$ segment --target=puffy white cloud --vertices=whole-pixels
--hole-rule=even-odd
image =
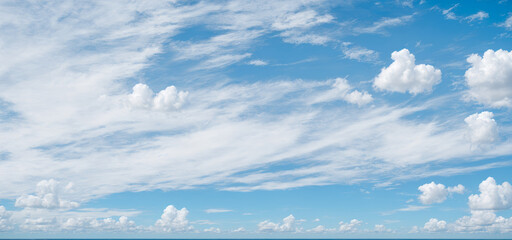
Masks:
[[[456,186],[446,188],[445,185],[441,184],[436,184],[435,182],[431,182],[420,186],[419,188],[417,189],[423,193],[417,198],[424,204],[427,204],[440,203],[446,200],[449,194],[452,193],[457,193],[462,194],[464,191],[464,186],[460,184]]]
[[[185,102],[189,92],[181,91],[178,92],[175,86],[170,86],[163,90],[162,90],[155,96],[154,92],[145,84],[140,83],[133,86],[133,92],[129,96],[129,101],[133,107],[138,108],[148,109],[152,109],[164,111],[175,110],[180,109]]]
[[[161,230],[167,232],[179,232],[188,231],[193,228],[188,224],[187,216],[189,212],[185,207],[179,210],[172,205],[168,205],[164,210],[162,215],[160,219],[156,221],[155,226],[157,230]]]
[[[465,78],[466,82],[469,87],[468,94],[469,98],[487,106],[494,107],[512,107],[512,51],[500,50],[494,51],[490,49],[484,53],[483,57],[476,54],[471,54],[466,61],[472,65],[465,73]]]
[[[118,220],[111,218],[95,219],[97,218],[69,218],[64,220],[60,225],[62,230],[71,231],[114,231],[118,232],[123,231],[131,231],[142,230],[143,228],[136,225],[134,221],[130,220],[125,216],[121,216]]]
[[[0,205],[0,232],[5,231],[7,231],[13,229],[10,219],[11,215],[5,208],[5,207]]]
[[[349,84],[347,79],[343,78],[336,78],[332,86],[332,89],[324,93],[312,100],[312,103],[325,102],[334,100],[339,99],[343,99],[343,100],[353,104],[357,104],[359,106],[367,104],[373,101],[372,95],[365,91],[361,92],[357,90],[349,91],[353,88]]]
[[[470,195],[468,199],[468,203],[469,207],[473,210],[503,210],[512,208],[512,186],[508,182],[504,182],[500,185],[496,184],[495,178],[489,177],[480,183],[479,188],[480,194],[476,194]]]
[[[279,223],[269,222],[271,221],[266,220],[258,224],[258,230],[262,232],[288,232],[297,231],[296,225],[296,221],[295,217],[291,214],[290,215],[284,218],[283,219],[281,224]]]
[[[374,87],[381,90],[387,90],[387,91],[416,94],[426,92],[431,92],[434,85],[441,83],[441,71],[430,65],[421,64],[417,65],[415,63],[415,56],[410,53],[408,49],[403,49],[399,51],[395,51],[391,54],[391,58],[395,61],[389,66],[381,69],[381,71],[378,76],[374,80]]]
[[[55,217],[51,218],[46,218],[40,217],[38,218],[31,218],[25,219],[23,223],[19,225],[20,228],[24,230],[35,231],[58,231],[59,229],[58,222],[56,218]]]
[[[356,219],[352,219],[350,222],[346,223],[345,223],[342,221],[339,222],[339,231],[344,232],[353,232],[357,231],[357,227],[362,224],[362,221]]]
[[[471,216],[465,216],[455,221],[453,225],[454,231],[459,232],[502,232],[500,233],[512,232],[512,217],[507,219],[501,216],[496,216],[495,211],[487,210],[471,210]]]
[[[493,113],[491,112],[485,111],[480,113],[476,113],[469,116],[464,120],[468,126],[469,138],[472,144],[477,146],[494,142],[498,137],[497,123],[493,118]]]
[[[66,187],[62,187],[59,182],[53,179],[48,180],[43,180],[38,183],[36,189],[36,195],[23,195],[16,199],[15,206],[17,207],[40,208],[75,208],[79,206],[79,203],[71,201],[61,199],[59,195],[61,191],[65,191],[69,190],[73,186],[70,182]]]
[[[423,229],[426,231],[431,232],[437,232],[446,231],[448,230],[446,221],[441,220],[440,222],[437,218],[432,218],[427,222],[426,222]]]

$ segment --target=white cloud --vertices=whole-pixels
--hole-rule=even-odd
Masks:
[[[494,116],[492,112],[485,111],[480,113],[476,113],[469,116],[464,120],[468,126],[469,138],[472,144],[479,146],[483,144],[493,143],[498,137],[497,125],[493,117]]]
[[[161,230],[167,232],[180,232],[192,230],[192,226],[189,226],[187,218],[189,212],[185,207],[179,210],[172,205],[168,205],[164,210],[162,215],[160,219],[156,221],[155,226],[157,230]]]
[[[362,221],[356,219],[352,219],[350,222],[346,223],[345,223],[342,221],[339,222],[339,228],[338,228],[340,232],[353,232],[357,231],[357,227],[362,224]]]
[[[424,204],[427,204],[440,203],[445,201],[450,193],[456,193],[461,194],[464,192],[464,188],[465,187],[460,184],[456,186],[447,188],[442,184],[437,184],[434,182],[430,182],[432,183],[425,184],[417,188],[423,193],[417,198]]]
[[[138,83],[133,88],[133,92],[129,96],[129,101],[134,108],[151,109],[163,111],[176,110],[181,108],[185,102],[189,92],[181,91],[178,92],[175,86],[170,86],[165,89],[160,91],[156,96],[150,88],[146,84]]]
[[[512,30],[512,15],[511,15],[502,23],[498,25],[505,28],[508,30]]]
[[[415,63],[415,56],[410,53],[408,49],[403,49],[399,51],[395,51],[391,54],[391,58],[395,61],[387,68],[382,68],[380,73],[374,80],[374,87],[378,89],[396,92],[416,94],[426,92],[431,92],[433,87],[441,82],[441,71],[430,65],[421,64],[417,65]]]
[[[258,230],[262,232],[290,232],[297,231],[295,218],[291,213],[290,215],[284,218],[283,217],[282,223],[274,223],[267,220],[263,221],[258,224]]]
[[[76,202],[61,199],[59,195],[63,191],[69,190],[72,185],[68,184],[68,187],[64,187],[60,186],[59,182],[53,179],[48,180],[43,180],[38,183],[36,187],[36,195],[23,195],[17,198],[15,204],[16,207],[39,208],[62,208],[66,209],[78,207],[80,204]]]
[[[320,233],[330,232],[334,232],[337,230],[334,228],[327,228],[322,225],[319,225],[311,229],[309,229],[305,232]]]
[[[365,47],[354,46],[349,42],[344,42],[342,45],[342,51],[345,57],[346,58],[355,60],[360,61],[372,62],[377,60],[378,58],[378,53],[373,50],[364,48]]]
[[[7,231],[13,229],[10,219],[11,215],[5,208],[5,207],[0,205],[0,232]]]
[[[256,60],[252,60],[247,64],[251,65],[258,66],[263,66],[268,65],[268,62],[261,60],[257,59]]]
[[[458,3],[452,6],[452,7],[448,9],[442,10],[442,12],[446,19],[455,20],[459,18],[453,13],[453,9],[454,9],[459,5]]]
[[[505,233],[512,232],[512,217],[507,219],[501,216],[497,216],[493,211],[486,210],[480,211],[471,210],[471,216],[465,216],[455,221],[453,225],[454,231],[459,232],[490,232],[494,233],[498,232],[501,233]]]
[[[471,22],[477,20],[482,21],[484,19],[489,17],[489,14],[483,11],[480,11],[476,13],[466,17],[467,18],[463,18],[469,22]]]
[[[110,218],[97,219],[93,218],[69,218],[60,223],[60,230],[69,231],[96,231],[103,232],[108,231],[121,232],[142,230],[143,228],[136,225],[134,221],[130,220],[126,216],[122,216],[117,220]]]
[[[242,232],[245,232],[247,230],[243,227],[240,227],[234,230],[232,231],[236,233]]]
[[[241,61],[242,60],[251,56],[253,54],[249,53],[245,53],[241,54],[227,54],[213,57],[204,61],[193,69],[193,70],[206,69],[219,68],[228,66]]]
[[[412,205],[408,205],[407,207],[399,209],[396,211],[409,212],[414,211],[418,211],[423,210],[429,208],[429,206],[420,206]]]
[[[372,231],[379,233],[392,232],[392,230],[391,229],[387,229],[384,225],[380,224],[376,224],[374,227],[374,230]]]
[[[315,10],[306,10],[281,16],[271,25],[273,29],[278,30],[285,30],[295,28],[309,28],[313,26],[325,23],[329,23],[334,19],[332,15],[327,14],[323,15],[319,15]]]
[[[484,105],[494,107],[512,107],[512,51],[500,50],[494,51],[490,49],[484,53],[483,58],[476,54],[473,54],[467,58],[467,62],[471,64],[471,66],[465,73],[465,77],[466,83],[469,87],[468,94],[470,98]]]
[[[439,232],[446,231],[448,230],[446,221],[441,220],[440,222],[437,218],[432,218],[427,222],[426,222],[423,229],[426,231],[431,232]]]
[[[473,210],[503,210],[512,208],[512,186],[508,182],[504,182],[500,185],[496,184],[496,182],[493,177],[489,177],[480,183],[479,188],[480,194],[474,194],[469,196],[468,206]]]
[[[349,91],[353,88],[349,84],[347,79],[343,78],[335,78],[332,87],[332,89],[324,93],[312,100],[312,103],[326,102],[338,99],[342,99],[347,102],[361,106],[369,103],[373,101],[372,95],[365,91],[361,92],[357,90]]]
[[[407,15],[405,16],[393,18],[383,18],[376,22],[374,22],[372,26],[355,28],[354,30],[359,33],[381,33],[384,28],[394,26],[402,25],[412,20],[413,16],[414,15]]]
[[[281,33],[280,36],[283,37],[283,41],[287,43],[296,44],[302,44],[323,45],[329,42],[333,40],[328,36],[315,34],[304,34],[303,32],[299,31],[292,30],[288,30]]]
[[[203,230],[204,232],[213,233],[219,233],[221,232],[220,228],[211,227]]]
[[[206,209],[205,212],[208,213],[220,213],[231,212],[234,210],[226,209]]]
[[[187,189],[203,186],[235,191],[249,191],[257,189],[283,189],[307,186],[383,182],[388,183],[419,176],[450,175],[497,167],[504,162],[494,156],[510,154],[512,148],[508,142],[497,143],[492,152],[484,151],[477,157],[466,146],[465,125],[455,118],[464,110],[456,109],[457,113],[419,119],[411,116],[455,100],[446,97],[423,104],[410,103],[393,107],[381,102],[370,108],[359,109],[341,104],[326,104],[311,106],[311,96],[320,96],[332,88],[333,81],[278,80],[249,83],[214,77],[192,84],[189,102],[178,111],[137,111],[127,107],[134,79],[146,80],[140,71],[155,62],[153,57],[167,48],[168,40],[181,29],[197,23],[203,16],[224,7],[203,2],[196,4],[172,4],[158,2],[126,3],[107,1],[90,2],[88,6],[63,4],[59,2],[48,2],[51,12],[25,3],[26,9],[16,8],[12,32],[0,31],[4,52],[1,56],[0,99],[12,105],[13,111],[24,119],[1,123],[0,152],[9,152],[11,161],[0,161],[0,169],[10,174],[0,174],[0,198],[14,200],[22,194],[33,192],[33,185],[25,179],[47,179],[57,176],[64,181],[72,181],[76,187],[69,200],[84,202],[111,194],[128,191],[138,192],[156,190]],[[257,6],[239,0],[225,5],[223,18],[211,16],[211,24],[225,28],[218,32],[229,34],[236,30],[269,25],[276,19],[276,12],[298,12],[310,8],[301,1],[273,1]],[[250,46],[244,39],[256,39],[259,30],[253,33],[227,35],[207,41],[216,41],[219,47],[211,57],[208,46],[197,50],[204,51],[189,60],[205,61],[215,56],[244,53],[247,49],[235,44],[230,48],[231,39]],[[286,169],[270,167],[299,158],[312,164],[308,167],[294,162]],[[474,161],[493,156],[496,162]],[[262,109],[281,109],[286,111],[266,111],[262,114]],[[466,162],[472,162],[472,167],[461,167]],[[244,17],[249,21],[232,21]],[[184,56],[194,55],[186,50]],[[97,43],[101,46],[97,48],[90,43]],[[33,28],[34,24],[45,28]]]

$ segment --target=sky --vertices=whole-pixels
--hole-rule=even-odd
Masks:
[[[512,1],[502,0],[434,1],[430,0],[348,1],[301,0],[135,1],[7,1],[0,1],[0,238],[400,238],[512,238]]]

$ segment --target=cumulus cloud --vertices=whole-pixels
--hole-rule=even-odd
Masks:
[[[470,216],[465,216],[456,220],[453,226],[453,230],[457,232],[490,232],[497,233],[495,232],[503,233],[507,233],[512,232],[512,217],[508,218],[505,218],[501,216],[496,216],[493,210],[472,210]]]
[[[357,231],[357,227],[362,224],[362,221],[356,219],[352,219],[350,222],[346,223],[342,221],[339,222],[339,231],[344,232],[353,232]]]
[[[296,221],[295,217],[291,214],[290,215],[284,218],[283,217],[282,223],[274,223],[267,220],[263,221],[258,224],[258,230],[262,232],[288,232],[297,231],[296,225]]]
[[[447,225],[446,221],[441,220],[441,221],[435,218],[431,218],[428,222],[426,222],[423,229],[426,231],[431,232],[438,232],[447,231]]]
[[[10,219],[11,215],[5,208],[5,207],[0,205],[0,232],[5,231],[7,231],[13,229]]]
[[[464,191],[464,186],[460,184],[456,186],[446,188],[445,185],[441,184],[436,184],[435,182],[431,182],[423,185],[417,188],[423,193],[417,198],[424,204],[427,204],[440,203],[446,200],[449,194],[451,193],[455,193],[462,194]]]
[[[480,113],[476,113],[469,116],[464,120],[468,127],[468,132],[471,143],[477,146],[494,142],[498,137],[497,124],[493,118],[493,113],[491,112],[485,111]]]
[[[92,218],[69,218],[63,221],[60,225],[62,230],[73,231],[114,231],[118,232],[123,231],[129,231],[142,230],[142,227],[136,225],[134,221],[130,220],[125,216],[121,216],[117,221],[113,218],[104,218],[100,219]]]
[[[369,103],[373,101],[373,96],[365,91],[361,92],[362,91],[355,90],[349,91],[353,88],[349,84],[347,79],[343,78],[336,78],[331,90],[328,91],[317,98],[313,99],[312,103],[326,102],[338,99],[341,99],[347,102],[361,106]]]
[[[378,76],[374,80],[374,87],[381,90],[387,90],[387,91],[416,94],[426,92],[431,92],[434,85],[441,83],[441,71],[430,65],[421,64],[417,65],[415,63],[415,56],[410,53],[408,49],[403,49],[399,51],[395,51],[391,54],[391,58],[395,61],[389,66],[381,69],[381,71]]]
[[[168,205],[164,210],[162,215],[160,219],[156,221],[155,226],[157,230],[161,230],[167,232],[180,232],[192,230],[192,226],[189,226],[187,218],[189,212],[185,207],[179,210],[172,205]]]
[[[484,53],[483,58],[477,54],[471,54],[466,61],[472,65],[465,73],[465,80],[469,88],[468,93],[469,98],[487,106],[499,108],[500,107],[512,107],[512,51],[500,50],[495,51],[490,49]]]
[[[75,208],[79,206],[79,203],[71,201],[61,199],[59,195],[61,191],[68,191],[72,187],[71,183],[64,187],[61,186],[58,181],[52,179],[48,180],[43,180],[38,183],[36,187],[36,195],[27,195],[25,194],[16,199],[15,206],[17,207],[40,208]]]
[[[155,96],[154,92],[146,84],[138,83],[133,88],[133,92],[129,96],[129,101],[134,108],[151,109],[163,111],[175,110],[180,109],[185,102],[189,92],[183,91],[178,92],[175,86],[170,86],[163,90],[162,90]]]
[[[512,186],[508,182],[504,182],[500,185],[496,183],[495,178],[489,177],[480,183],[479,188],[480,194],[474,194],[468,197],[468,204],[471,210],[503,210],[512,208]]]

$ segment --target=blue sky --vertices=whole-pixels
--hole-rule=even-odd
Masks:
[[[512,2],[508,1],[333,1],[225,1],[1,1],[0,6],[0,189],[0,238],[105,237],[171,238],[512,238],[512,138]]]

